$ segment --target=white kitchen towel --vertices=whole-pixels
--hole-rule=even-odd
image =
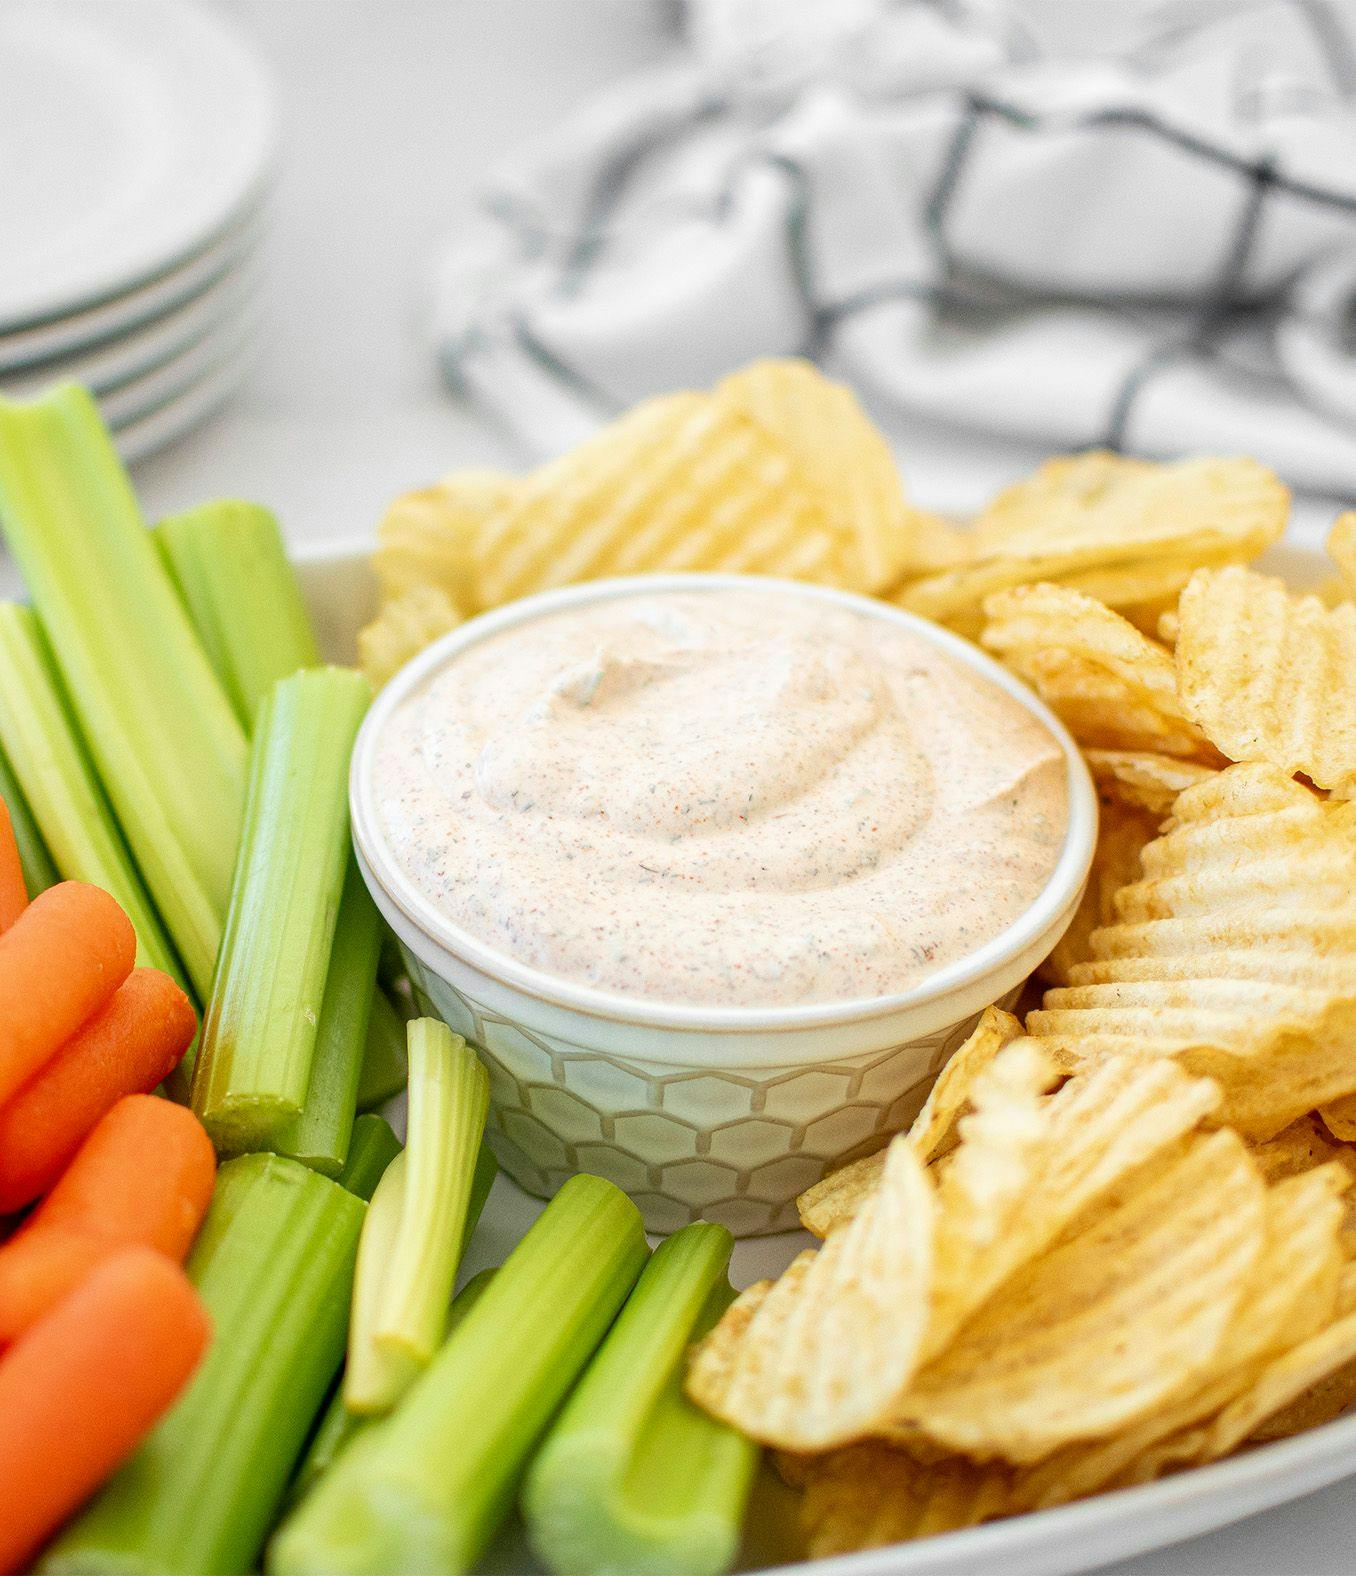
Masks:
[[[594,100],[497,179],[449,245],[438,275],[437,336],[447,381],[506,420],[535,454],[554,453],[644,394],[710,381],[754,355],[809,354],[854,383],[897,435],[922,417],[1065,449],[1099,445],[1153,455],[1199,451],[1255,453],[1303,488],[1356,496],[1356,20],[1354,0],[1184,0],[1148,6],[1120,0],[1080,14],[1107,18],[1106,37],[1092,53],[1055,53],[1024,25],[1025,6],[921,0],[693,0],[682,54]]]

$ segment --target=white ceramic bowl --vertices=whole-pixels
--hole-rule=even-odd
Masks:
[[[548,1196],[577,1170],[605,1175],[632,1194],[652,1231],[667,1232],[699,1217],[722,1222],[739,1236],[793,1227],[795,1197],[832,1166],[909,1123],[942,1065],[985,1006],[1008,997],[1051,951],[1073,916],[1087,879],[1096,830],[1096,799],[1084,762],[1063,727],[1033,694],[972,644],[887,604],[800,583],[766,581],[803,598],[845,605],[884,622],[907,625],[1017,699],[1058,739],[1068,765],[1069,827],[1057,866],[1040,896],[1011,927],[981,948],[902,994],[827,1004],[763,1008],[674,1005],[611,993],[527,967],[447,921],[404,874],[385,839],[373,788],[375,745],[390,714],[450,659],[491,635],[555,611],[636,593],[748,586],[748,578],[691,574],[592,582],[522,600],[476,619],[446,636],[400,671],[376,699],[356,743],[351,776],[352,825],[360,864],[375,900],[400,941],[416,988],[434,1011],[486,1053],[494,1102],[490,1137],[502,1165],[527,1191]]]

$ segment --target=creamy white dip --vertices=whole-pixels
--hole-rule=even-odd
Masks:
[[[553,975],[652,1000],[719,1006],[820,1003],[899,992],[1002,932],[1031,904],[1052,874],[1065,836],[1068,810],[1064,757],[1055,738],[1012,697],[907,628],[783,588],[750,586],[634,595],[570,608],[500,632],[456,655],[391,715],[378,741],[375,793],[390,849],[416,887],[447,918],[496,950]]]

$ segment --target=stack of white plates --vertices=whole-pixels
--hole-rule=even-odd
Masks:
[[[181,435],[223,403],[246,369],[256,323],[257,257],[276,143],[271,85],[255,59],[221,20],[187,0],[0,0],[0,387],[0,393],[27,396],[60,379],[76,379],[93,389],[127,459],[140,457]]]

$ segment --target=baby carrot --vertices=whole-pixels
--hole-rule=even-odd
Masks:
[[[71,1036],[108,1002],[133,968],[136,942],[133,928],[116,901],[101,889],[81,882],[63,882],[39,895],[0,937],[0,1103],[9,1099]]]
[[[28,905],[28,897],[19,850],[5,799],[0,798],[0,932],[7,930]]]
[[[0,1359],[0,1572],[22,1570],[42,1543],[127,1457],[180,1392],[207,1347],[211,1329],[204,1308],[182,1270],[164,1256],[144,1248],[130,1248],[104,1263]]]
[[[77,1033],[0,1110],[0,1214],[11,1212],[51,1189],[88,1133],[112,1106],[126,1094],[150,1092],[176,1066],[196,1033],[196,1015],[186,995],[171,978],[157,970],[142,967],[132,972],[104,1008]]]
[[[0,1344],[13,1340],[71,1291],[95,1266],[130,1245],[149,1246],[182,1263],[212,1196],[216,1161],[209,1137],[191,1110],[142,1093],[122,1098],[95,1126],[52,1191],[17,1234],[0,1248]]]

